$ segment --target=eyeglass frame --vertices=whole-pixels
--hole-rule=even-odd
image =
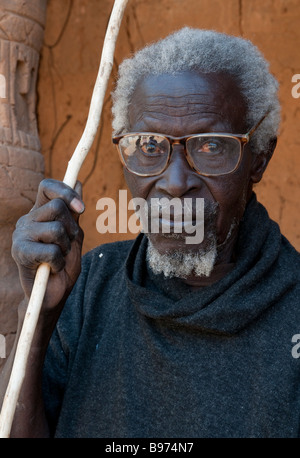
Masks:
[[[184,147],[184,154],[189,165],[196,173],[202,176],[213,177],[228,175],[235,172],[240,165],[245,145],[249,142],[251,137],[268,115],[271,112],[269,111],[245,134],[232,134],[217,132],[195,134],[181,137],[174,137],[160,133],[146,132],[138,132],[128,133],[112,137],[112,142],[116,145],[121,162],[128,171],[138,176],[145,177],[158,176],[166,170],[170,162],[174,144],[182,144]],[[217,174],[209,174],[198,171],[193,164],[193,160],[186,148],[186,142],[193,137],[206,137],[204,136],[215,137],[220,137],[233,138],[239,141],[240,145],[239,159],[234,169],[228,172]],[[159,173],[151,174],[143,174],[135,172],[129,169],[126,164],[119,146],[119,142],[125,137],[130,136],[134,136],[155,135],[163,137],[169,141],[169,149],[167,161],[165,166]]]

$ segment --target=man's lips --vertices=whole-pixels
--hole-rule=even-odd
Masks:
[[[178,214],[164,215],[160,214],[155,217],[148,216],[148,232],[155,233],[175,233],[179,234],[181,233],[186,234],[190,234],[195,231],[198,226],[203,226],[203,215],[197,215],[199,216],[191,219],[191,215],[180,214],[176,213]]]
[[[195,226],[197,222],[196,218],[191,220],[189,218],[188,221],[184,215],[176,215],[175,217],[170,216],[170,219],[161,216],[157,219],[151,219],[151,223],[158,224],[160,228],[161,226],[162,232],[170,230],[172,232],[184,232],[186,228],[193,226],[191,225]]]
[[[177,199],[177,205],[172,205],[172,199],[161,199],[156,198],[148,201],[140,214],[142,225],[148,233],[180,233],[191,234],[201,227],[202,229],[205,222],[210,225],[213,219],[215,221],[217,204],[203,199],[204,198],[190,199]]]

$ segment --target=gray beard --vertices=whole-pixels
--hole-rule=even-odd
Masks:
[[[209,277],[214,267],[217,257],[217,243],[216,224],[218,204],[216,203],[205,202],[205,218],[206,234],[205,239],[197,248],[197,250],[186,247],[185,249],[169,251],[162,254],[156,249],[148,236],[149,240],[147,251],[147,260],[152,271],[156,274],[163,273],[165,277],[171,278],[175,277],[180,278],[186,278],[192,275],[199,277]],[[177,239],[182,238],[182,234],[165,234],[165,237]]]
[[[214,267],[217,256],[217,241],[215,236],[204,250],[199,250],[196,252],[175,251],[162,254],[154,247],[150,240],[149,241],[147,251],[147,260],[152,271],[156,274],[163,273],[165,277],[171,278],[175,277],[180,278],[186,278],[192,275],[199,277],[206,276],[204,277],[209,277]]]
[[[207,228],[205,240],[199,245],[197,251],[193,250],[185,249],[170,251],[162,254],[155,248],[148,235],[147,260],[150,267],[155,274],[163,273],[165,277],[170,278],[176,277],[179,278],[186,278],[192,275],[199,277],[209,277],[217,261],[218,254],[227,243],[238,225],[238,220],[235,218],[232,223],[225,240],[222,244],[218,244],[217,238],[216,227],[217,210],[218,204],[207,203],[206,206],[206,219],[205,223]],[[166,234],[165,237],[181,239],[182,234]]]

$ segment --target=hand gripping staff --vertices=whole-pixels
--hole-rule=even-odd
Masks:
[[[105,95],[113,64],[114,50],[122,19],[128,0],[115,0],[106,33],[104,41],[100,64],[97,77],[92,96],[88,117],[84,131],[78,144],[69,162],[63,182],[74,188],[81,167],[92,145],[98,128]],[[29,353],[47,285],[50,272],[50,266],[45,263],[40,265],[37,271],[32,291],[19,340],[11,374],[8,386],[6,391],[0,416],[0,438],[8,438],[10,433],[15,411],[19,395],[24,378]]]

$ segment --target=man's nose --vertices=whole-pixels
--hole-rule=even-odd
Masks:
[[[187,161],[185,154],[183,145],[178,145],[174,145],[169,164],[166,170],[161,174],[159,179],[156,184],[157,188],[164,193],[169,195],[172,197],[182,197],[186,194],[202,186],[202,182],[201,178],[190,166]]]

